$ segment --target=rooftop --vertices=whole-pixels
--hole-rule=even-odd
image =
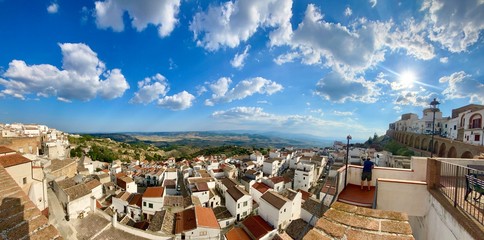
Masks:
[[[79,184],[65,189],[64,190],[69,197],[70,198],[69,201],[72,201],[82,197],[90,194],[91,192],[91,190],[87,188],[85,184]]]
[[[227,178],[223,178],[220,180],[223,185],[228,189],[232,187],[237,185],[237,181],[236,183],[233,179]]]
[[[315,240],[318,239],[359,239],[404,239],[409,240],[413,239],[411,226],[408,222],[408,217],[405,213],[365,208],[338,202],[335,202],[327,212],[317,222],[315,227],[306,234],[303,239]]]
[[[93,179],[85,183],[86,187],[91,190],[101,185],[101,184],[97,179]]]
[[[219,229],[220,227],[213,211],[211,208],[207,208],[199,206],[195,206],[195,213],[197,220],[197,225],[201,227],[214,228]]]
[[[235,227],[231,229],[225,234],[225,238],[228,240],[251,240],[251,239],[247,233],[241,228],[237,227]]]
[[[40,211],[23,191],[10,176],[2,166],[0,166],[0,186],[2,186],[0,192],[0,239],[62,239],[57,229],[52,225],[48,223],[48,219],[42,215]]]
[[[175,214],[175,234],[178,234],[187,231],[195,229],[197,227],[194,208],[190,208]]]
[[[286,203],[288,200],[288,199],[273,191],[268,191],[262,195],[261,198],[277,209],[281,209]]]
[[[0,146],[0,154],[12,153],[16,153],[16,151],[11,149],[4,146]]]
[[[257,182],[252,185],[253,189],[254,188],[258,191],[262,193],[265,193],[267,190],[272,189],[270,187],[265,184],[261,182]]]
[[[73,160],[67,159],[63,160],[56,159],[52,160],[51,161],[51,165],[49,167],[51,171],[52,172],[56,171],[70,165],[70,164],[74,164],[76,162]]]
[[[143,198],[157,198],[162,197],[164,192],[164,188],[162,187],[148,187],[144,193],[143,196]]]
[[[227,188],[227,193],[236,201],[237,201],[246,195],[250,195],[246,191],[242,189],[237,186],[234,186],[228,189]]]
[[[0,156],[0,165],[1,165],[5,168],[27,163],[31,163],[31,160],[28,159],[19,154],[7,154],[9,155],[4,155]]]
[[[268,233],[274,230],[274,228],[269,225],[261,216],[257,215],[253,215],[245,219],[242,223],[244,225],[248,232],[247,233],[256,239],[260,239]]]

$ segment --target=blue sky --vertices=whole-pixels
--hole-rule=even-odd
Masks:
[[[315,1],[267,0],[210,1],[180,0],[152,1],[144,0],[52,1],[0,0],[0,123],[18,122],[43,124],[69,132],[252,130],[309,134],[343,140],[348,133],[362,140],[374,134],[384,134],[390,122],[395,122],[405,112],[421,113],[433,98],[439,99],[444,116],[449,116],[452,109],[471,103],[484,104],[483,52],[484,2],[480,0],[448,1],[439,0],[411,1]]]

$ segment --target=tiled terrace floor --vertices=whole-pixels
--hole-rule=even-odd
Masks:
[[[371,208],[373,204],[375,192],[375,187],[372,186],[370,191],[368,191],[366,185],[362,190],[359,185],[348,184],[345,189],[341,192],[338,198],[338,201],[358,206],[367,207]]]

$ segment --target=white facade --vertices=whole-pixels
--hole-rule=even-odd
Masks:
[[[133,180],[132,182],[126,183],[126,192],[133,193],[137,193],[137,186],[135,182]]]
[[[142,204],[142,209],[143,213],[150,215],[155,215],[153,214],[157,211],[161,211],[163,208],[163,197],[143,197]]]
[[[314,164],[300,163],[299,163],[295,171],[294,180],[294,189],[301,189],[305,191],[309,191],[314,181]]]
[[[278,171],[280,167],[280,161],[276,159],[268,159],[270,160],[265,160],[263,163],[263,173],[269,176],[276,176]]]
[[[238,221],[246,217],[251,213],[252,209],[252,196],[247,193],[241,189],[237,187],[233,187],[233,189],[229,190],[225,193],[225,202],[227,210],[231,213],[231,215],[235,217],[237,221]],[[234,197],[229,193],[233,191],[237,191],[236,195],[241,195],[238,199],[234,199]]]
[[[291,220],[291,209],[292,205],[290,201],[286,201],[279,209],[274,206],[268,202],[262,197],[260,200],[260,204],[258,212],[261,217],[271,225],[275,228],[279,229],[283,229],[288,226]],[[268,192],[264,194],[269,194]]]

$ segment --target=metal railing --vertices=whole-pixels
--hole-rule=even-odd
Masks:
[[[484,225],[484,198],[481,197],[482,193],[482,189],[484,189],[484,171],[447,162],[441,161],[440,174],[440,181],[438,186],[438,190],[452,202],[454,207],[461,209],[463,211],[478,222]],[[470,182],[469,179],[473,179]]]

